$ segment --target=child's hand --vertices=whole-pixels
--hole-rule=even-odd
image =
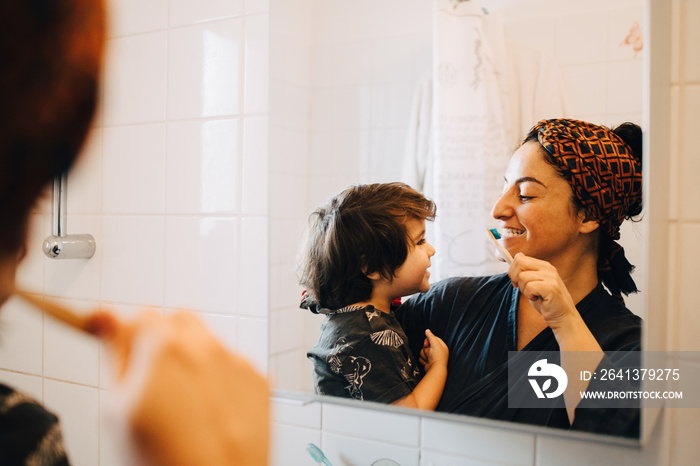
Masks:
[[[449,355],[449,351],[443,340],[437,337],[428,329],[426,329],[426,339],[424,340],[424,344],[419,356],[419,362],[424,365],[426,372],[430,370],[434,366],[438,365],[446,367]]]

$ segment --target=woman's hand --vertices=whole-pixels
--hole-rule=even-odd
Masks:
[[[246,360],[228,351],[205,327],[201,320],[189,312],[165,315],[144,311],[129,323],[111,322],[101,334],[116,364],[117,382],[112,394],[117,408],[117,415],[125,416],[128,438],[137,458],[145,464],[189,465],[194,464],[229,465],[266,465],[269,445],[269,388],[266,379],[255,371]]]
[[[573,300],[557,269],[548,262],[537,259],[519,253],[516,254],[508,272],[509,276],[514,287],[518,287],[521,293],[542,316],[549,327],[556,333],[570,323],[572,319],[579,321],[580,317]]]

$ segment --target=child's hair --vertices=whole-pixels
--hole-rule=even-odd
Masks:
[[[408,255],[409,239],[406,222],[412,219],[423,221],[434,219],[436,210],[434,203],[404,183],[395,182],[352,186],[335,196],[311,214],[308,240],[300,264],[300,284],[306,288],[309,297],[317,306],[309,306],[312,311],[317,312],[316,307],[332,309],[338,309],[351,304],[364,301],[371,297],[372,283],[367,276],[377,271],[383,278],[391,280]]]

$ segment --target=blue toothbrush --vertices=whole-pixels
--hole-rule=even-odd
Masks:
[[[494,243],[498,249],[503,258],[508,264],[512,263],[513,259],[510,253],[500,244],[498,240],[501,239],[501,236],[495,228],[490,229],[486,228],[489,237]]]
[[[332,466],[332,465],[320,448],[310,442],[307,446],[306,450],[317,463],[326,466]]]

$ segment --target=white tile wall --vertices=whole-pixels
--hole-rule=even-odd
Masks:
[[[166,93],[166,70],[168,39],[165,31],[156,32],[113,39],[108,42],[105,70],[104,98],[104,125],[119,125],[162,121],[165,115]]]
[[[172,120],[188,118],[213,117],[236,114],[242,109],[242,98],[241,85],[243,78],[243,59],[244,51],[243,22],[240,17],[217,21],[201,23],[181,28],[170,29],[168,35],[168,71],[167,76],[168,118]]]
[[[268,245],[269,29],[268,0],[138,1],[112,1],[102,105],[94,129],[68,182],[68,234],[91,233],[97,240],[97,253],[89,260],[54,261],[46,258],[41,250],[42,240],[51,233],[50,196],[46,197],[33,214],[27,256],[18,273],[18,283],[80,311],[105,306],[127,319],[149,304],[162,313],[190,307],[228,347],[248,355],[262,372],[267,372]],[[61,327],[19,301],[11,300],[2,310],[2,344],[0,348],[0,380],[16,386],[44,401],[61,418],[70,458],[76,466],[129,464],[118,455],[119,446],[110,441],[112,435],[99,425],[99,401],[111,383],[108,355],[94,340]]]
[[[165,187],[166,204],[166,212],[170,214],[236,213],[239,202],[240,184],[234,181],[240,179],[240,147],[239,120],[234,118],[210,120],[190,120],[171,122],[167,125],[167,157],[165,177],[168,181]],[[227,177],[221,175],[225,173]]]

